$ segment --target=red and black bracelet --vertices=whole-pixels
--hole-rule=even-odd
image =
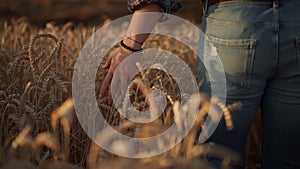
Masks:
[[[140,49],[135,49],[128,46],[123,42],[123,40],[120,41],[120,46],[121,46],[126,49],[132,52],[137,52],[143,50],[142,48]]]

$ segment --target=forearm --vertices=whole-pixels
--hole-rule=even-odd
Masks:
[[[142,47],[142,43],[146,40],[153,28],[161,17],[162,15],[160,6],[156,3],[151,3],[142,6],[135,10],[126,35],[128,37],[124,37],[124,43],[128,46],[135,49],[139,49]],[[156,13],[146,14],[144,15],[145,12],[154,12]]]

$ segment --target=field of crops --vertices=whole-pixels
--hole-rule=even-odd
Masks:
[[[221,159],[223,169],[230,168],[231,164],[236,162],[240,159],[235,153],[225,147],[209,144],[195,144],[195,139],[198,135],[203,121],[211,104],[219,104],[217,100],[207,98],[201,100],[201,107],[195,125],[185,139],[172,149],[164,154],[150,158],[134,159],[119,157],[104,150],[91,141],[81,127],[73,110],[74,103],[72,99],[72,78],[74,65],[80,51],[87,40],[102,24],[94,25],[75,24],[71,22],[61,25],[50,22],[43,27],[38,27],[30,24],[25,17],[24,18],[0,22],[0,139],[0,168],[11,169],[25,169],[46,168],[69,169],[85,168],[89,169],[104,168],[151,168],[155,169],[178,168],[194,168],[209,169],[213,167],[208,163],[207,158],[212,157]],[[158,87],[164,91],[167,98],[167,106],[162,117],[151,123],[143,125],[138,125],[121,117],[115,109],[106,104],[106,98],[98,100],[98,104],[105,119],[119,131],[132,137],[149,137],[162,132],[174,122],[174,116],[178,115],[179,111],[175,106],[178,99],[178,87],[166,73],[155,70],[149,70],[136,76],[136,83],[143,89],[143,84]],[[167,37],[155,35],[151,35],[144,45],[145,48],[150,47],[161,48],[174,52],[191,67],[192,72],[196,75],[197,65],[197,56],[186,46]],[[258,118],[249,137],[247,152],[244,160],[248,168],[254,169],[259,168],[260,150],[260,122]],[[138,109],[147,109],[149,105],[142,92],[131,90],[131,100]],[[233,126],[230,117],[231,112],[239,108],[239,102],[232,105],[219,105],[223,110],[228,128]],[[99,68],[97,73],[96,88],[96,94],[107,71]],[[109,142],[114,142],[114,139],[107,138]],[[110,23],[107,19],[103,24]]]

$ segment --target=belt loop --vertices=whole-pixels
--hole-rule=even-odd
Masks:
[[[279,15],[278,10],[279,4],[279,0],[273,0],[273,4],[274,18],[275,16],[274,21],[274,31],[277,32],[278,32],[279,28]]]
[[[205,4],[204,11],[204,15],[206,16],[207,15],[208,7],[208,1],[210,0],[205,0],[204,6]]]
[[[279,0],[273,0],[273,8],[278,8],[279,6]]]

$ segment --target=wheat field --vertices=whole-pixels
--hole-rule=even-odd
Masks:
[[[151,158],[135,159],[120,157],[105,151],[91,140],[82,129],[74,112],[74,101],[72,97],[72,77],[75,61],[86,40],[102,25],[86,25],[69,22],[63,25],[59,25],[51,22],[47,23],[43,28],[31,25],[25,17],[0,23],[0,130],[0,168],[9,169],[32,169],[39,168],[76,169],[85,168],[89,169],[116,168],[151,168],[155,169],[178,168],[194,168],[209,169],[214,167],[206,160],[211,157],[221,159],[223,169],[229,169],[231,164],[239,162],[241,158],[228,148],[212,144],[196,144],[195,140],[199,133],[203,122],[211,104],[219,106],[223,111],[228,129],[233,129],[234,125],[231,120],[231,113],[241,107],[240,102],[232,105],[222,105],[216,100],[204,96],[201,100],[201,107],[195,124],[190,132],[177,146],[163,154]],[[98,99],[98,104],[105,119],[115,128],[121,132],[132,137],[150,137],[160,133],[174,123],[174,116],[181,112],[175,107],[179,97],[179,89],[173,79],[166,73],[156,70],[148,70],[136,76],[135,84],[140,90],[131,90],[131,100],[138,109],[143,110],[149,107],[148,101],[144,94],[148,92],[146,86],[162,89],[167,98],[167,106],[163,116],[151,123],[143,125],[138,125],[123,118],[114,108],[106,104],[107,98]],[[151,35],[144,45],[146,47],[154,47],[176,52],[178,56],[188,64],[195,75],[197,71],[197,56],[185,45],[174,41],[170,38],[162,36]],[[243,160],[248,168],[254,169],[259,168],[261,136],[260,120],[258,117],[249,136],[247,153]],[[95,84],[98,92],[102,81],[107,71],[99,68]],[[102,24],[110,23],[109,19]],[[107,138],[110,143],[114,139]],[[202,79],[198,79],[199,84]]]

